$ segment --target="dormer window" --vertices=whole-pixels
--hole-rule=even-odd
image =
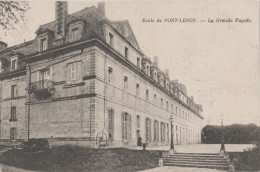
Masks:
[[[17,68],[18,58],[16,57],[12,58],[11,59],[10,62],[11,60],[10,66],[11,64],[10,69],[12,70],[16,70]]]
[[[40,41],[40,47],[41,51],[43,51],[47,49],[47,42],[46,38],[42,38]]]
[[[113,46],[114,38],[113,34],[109,33],[109,43],[112,48]]]
[[[77,41],[79,38],[79,29],[77,28],[73,28],[72,30],[71,37],[71,41]]]

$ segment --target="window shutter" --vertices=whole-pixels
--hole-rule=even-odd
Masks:
[[[121,118],[122,132],[122,142],[124,139],[124,127],[123,123],[124,117],[124,113],[122,113]]]
[[[112,108],[111,113],[111,120],[112,128],[111,126],[112,137],[113,138],[111,138],[113,142],[114,138],[114,111]]]
[[[131,135],[132,137],[132,133],[131,122],[131,115],[129,113],[129,140],[133,139],[132,138]]]

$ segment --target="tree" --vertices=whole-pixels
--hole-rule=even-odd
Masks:
[[[30,8],[28,2],[24,1],[0,1],[0,25],[3,30],[17,30],[16,26],[20,23],[25,22],[25,14]]]

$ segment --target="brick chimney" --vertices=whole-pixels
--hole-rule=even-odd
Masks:
[[[155,67],[159,68],[158,67],[158,56],[155,56],[154,59],[154,63]]]
[[[67,19],[68,13],[68,2],[66,1],[56,1],[55,4],[55,20],[56,24],[55,22],[56,31],[55,33],[56,39],[58,38],[65,37],[65,24]]]
[[[6,48],[7,48],[7,44],[4,42],[0,41],[0,51]]]
[[[98,10],[104,14],[105,16],[105,2],[98,2],[97,6],[98,4]]]

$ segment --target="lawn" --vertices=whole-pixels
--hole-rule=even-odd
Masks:
[[[50,150],[42,152],[27,152],[24,150],[20,150],[14,149],[4,153],[0,157],[0,163],[7,165],[21,168],[29,170],[40,171],[112,171],[135,171],[153,168],[158,166],[159,151],[135,150],[131,150],[122,148],[106,149],[93,149],[67,145],[65,146],[58,146],[54,147]]]

